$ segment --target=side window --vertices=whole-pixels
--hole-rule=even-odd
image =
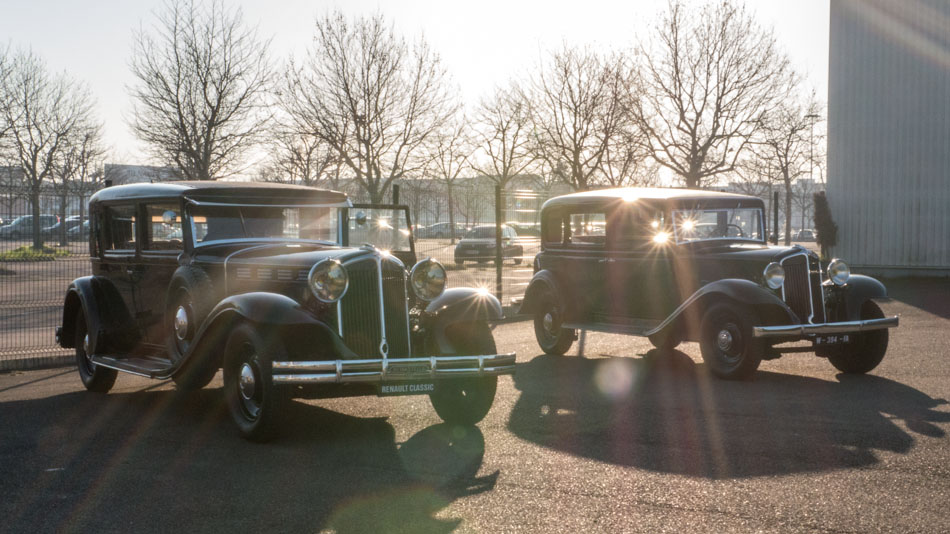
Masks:
[[[136,242],[136,205],[127,206],[111,206],[105,208],[103,219],[103,251],[108,252],[130,252],[135,250]]]
[[[631,207],[617,210],[611,215],[609,223],[610,247],[614,249],[627,250],[638,247],[647,246],[653,246],[655,237],[660,233],[667,232],[665,217],[662,210],[647,206]]]
[[[603,212],[586,212],[584,213],[571,213],[568,218],[569,226],[569,232],[566,238],[566,242],[574,245],[587,246],[603,246],[606,241],[606,214]]]
[[[558,245],[564,243],[564,217],[560,214],[551,214],[546,216],[542,222],[542,238],[545,243],[551,245]]]
[[[180,206],[175,203],[155,204],[146,206],[147,232],[147,240],[143,249],[150,251],[179,251],[183,249],[182,240],[182,216]]]

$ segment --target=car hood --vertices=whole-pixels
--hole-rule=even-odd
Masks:
[[[297,247],[290,245],[275,245],[249,248],[230,254],[226,260],[229,271],[232,267],[245,266],[270,266],[294,268],[309,268],[323,260],[334,259],[344,263],[365,256],[369,258],[380,251],[366,247],[328,247],[315,249],[305,246]]]
[[[721,255],[730,259],[767,264],[771,262],[776,262],[793,255],[805,252],[813,259],[818,259],[818,255],[810,250],[797,246],[792,247],[768,245],[753,243],[717,242],[704,241],[682,244],[678,246],[690,249],[693,254],[712,255]]]

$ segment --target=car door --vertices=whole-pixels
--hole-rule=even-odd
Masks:
[[[134,203],[106,205],[100,213],[101,229],[100,245],[102,252],[98,267],[94,272],[108,279],[125,306],[125,310],[109,310],[116,315],[123,314],[130,318],[135,318],[137,309],[134,279],[137,263],[137,250],[139,239],[138,235],[139,231],[137,207]],[[134,320],[135,326],[141,326]]]
[[[166,330],[164,322],[166,301],[169,284],[178,266],[178,259],[183,249],[181,203],[176,200],[149,202],[144,207],[143,229],[144,236],[141,247],[141,258],[133,272],[133,283],[136,294],[136,317],[142,326],[146,341],[151,345],[164,345]]]
[[[605,285],[607,261],[606,248],[606,212],[602,210],[587,210],[568,213],[564,219],[564,240],[558,272],[564,273],[568,281],[571,297],[567,304],[571,309],[567,310],[568,316],[579,322],[604,322],[608,319],[605,314]]]

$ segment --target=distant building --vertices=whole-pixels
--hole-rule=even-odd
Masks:
[[[830,66],[828,108],[828,162],[827,193],[831,211],[839,229],[834,255],[844,258],[862,272],[883,275],[950,275],[950,82],[950,4],[945,0],[919,0],[907,3],[882,0],[830,0]]]
[[[181,180],[183,179],[182,174],[178,169],[171,167],[136,165],[112,164],[106,163],[104,170],[105,180],[112,180],[112,185],[121,185],[133,183],[144,183]]]

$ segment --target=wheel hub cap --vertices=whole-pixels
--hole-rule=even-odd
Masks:
[[[543,319],[543,324],[544,328],[547,332],[552,333],[554,328],[554,318],[552,313],[547,313]]]
[[[188,332],[189,321],[188,318],[188,312],[184,306],[179,306],[175,314],[174,323],[174,328],[176,336],[179,340],[185,340]]]
[[[727,330],[721,330],[717,336],[717,345],[720,350],[727,352],[731,350],[733,342],[733,337],[731,333]]]
[[[253,370],[249,364],[246,363],[242,365],[239,380],[239,386],[242,397],[247,400],[251,400],[253,398],[255,391],[255,379]]]

